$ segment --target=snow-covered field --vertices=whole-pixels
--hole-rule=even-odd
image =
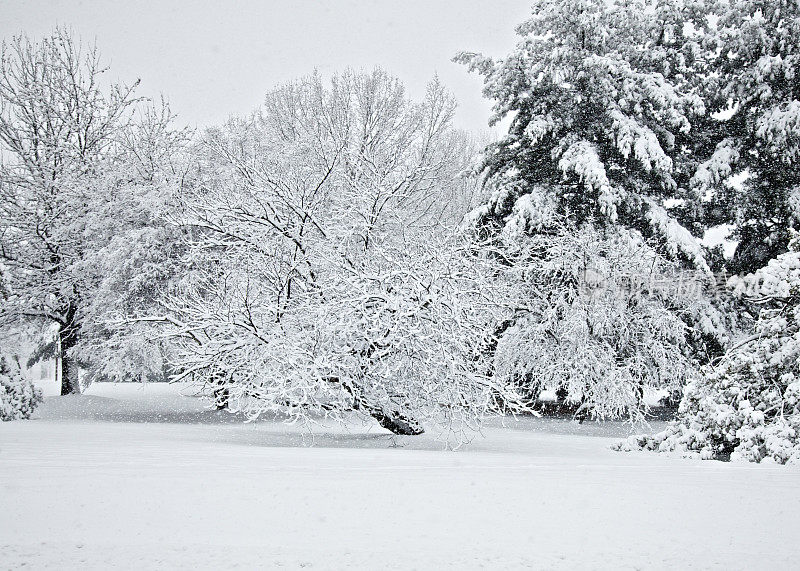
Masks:
[[[445,451],[431,436],[395,438],[376,426],[317,425],[312,438],[306,428],[270,421],[245,424],[230,414],[211,411],[185,387],[173,385],[93,385],[82,397],[49,397],[34,420],[0,423],[0,569],[313,568],[462,569],[483,568],[600,569],[797,569],[800,553],[800,472],[784,467],[701,462],[660,455],[615,453],[607,447],[629,430],[621,424],[574,424],[567,421],[530,419],[487,427],[485,434],[460,451]]]

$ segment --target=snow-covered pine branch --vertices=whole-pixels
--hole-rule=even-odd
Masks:
[[[759,462],[800,463],[800,247],[796,241],[790,244],[790,251],[770,261],[768,265],[749,276],[731,280],[738,293],[751,299],[760,308],[755,334],[735,344],[718,364],[708,368],[703,376],[686,387],[679,409],[679,419],[662,432],[651,436],[632,437],[618,447],[625,450],[640,448],[662,451],[678,451],[705,459],[727,458]]]

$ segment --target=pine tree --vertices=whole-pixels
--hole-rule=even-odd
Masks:
[[[14,368],[0,355],[0,421],[7,421],[23,419],[28,419],[43,400],[42,391],[33,385],[31,381],[22,377],[19,368]]]
[[[569,244],[569,237],[587,229],[600,231],[602,246],[587,251],[582,266],[591,270],[605,265],[604,252],[619,252],[619,244],[632,241],[642,260],[660,260],[648,279],[667,280],[683,268],[700,281],[698,304],[684,296],[651,297],[649,303],[671,308],[677,325],[675,341],[658,346],[677,363],[702,361],[719,354],[726,339],[723,315],[701,294],[708,287],[711,269],[696,236],[703,230],[694,220],[669,210],[691,196],[689,185],[697,164],[697,150],[708,142],[694,140],[693,124],[705,122],[706,108],[694,78],[707,69],[707,51],[702,44],[708,23],[698,4],[666,1],[544,0],[534,3],[532,18],[516,28],[522,39],[510,55],[498,62],[480,55],[464,53],[456,58],[484,77],[484,94],[495,101],[494,122],[508,116],[512,119],[508,134],[487,149],[483,167],[491,197],[470,216],[480,238],[509,243],[508,235],[551,237],[550,246],[534,254],[532,261],[538,268],[575,262],[567,251],[552,247],[554,243]],[[616,300],[596,298],[587,306],[581,292],[586,285],[581,271],[571,281],[561,304],[562,320],[587,314],[591,333],[578,358],[607,363],[575,386],[572,365],[558,357],[560,349],[551,347],[551,363],[560,363],[560,386],[552,387],[567,393],[567,398],[602,416],[608,410],[639,409],[641,399],[634,394],[665,375],[669,357],[657,364],[636,348],[645,346],[641,339],[621,342],[620,331],[592,327],[592,320],[620,301],[637,308],[637,296],[619,288],[621,267],[611,267],[603,278],[616,287]],[[629,378],[625,368],[631,361],[648,362],[644,382],[628,384],[628,395],[607,408],[602,401],[614,392],[595,390],[599,385]],[[553,312],[556,305],[546,290],[557,285],[553,281],[537,294]],[[532,379],[541,374],[531,361],[527,370],[516,373]],[[544,322],[540,312],[526,319],[534,330]],[[536,343],[548,347],[547,331],[539,330]],[[691,222],[689,229],[680,220]]]
[[[534,16],[516,29],[523,39],[511,55],[499,62],[474,54],[461,54],[457,59],[484,76],[486,96],[496,101],[494,121],[511,114],[512,120],[508,135],[488,149],[483,168],[499,189],[484,217],[501,226],[520,196],[540,192],[552,198],[558,211],[578,223],[590,220],[598,224],[621,224],[662,239],[667,252],[702,270],[707,268],[702,249],[690,233],[665,212],[665,200],[681,198],[691,173],[692,153],[687,142],[692,139],[692,122],[705,114],[705,104],[687,79],[702,52],[690,31],[692,10],[666,12],[660,4],[645,2],[606,2],[602,0],[548,0],[534,3]]]
[[[679,451],[706,459],[724,459],[800,463],[800,241],[796,237],[789,245],[789,251],[778,256],[753,274],[735,280],[736,291],[760,308],[754,334],[733,346],[719,363],[707,369],[703,378],[695,381],[686,388],[680,407],[680,418],[665,431],[652,436],[633,437],[617,446],[624,450],[641,448],[662,451]]]
[[[738,246],[728,268],[734,273],[746,274],[764,266],[777,255],[786,251],[791,228],[796,228],[800,220],[800,175],[797,166],[800,161],[800,64],[798,58],[800,47],[800,6],[792,0],[733,0],[712,5],[719,19],[715,28],[708,30],[706,44],[717,56],[710,62],[714,72],[698,79],[705,82],[704,95],[710,114],[716,116],[713,139],[716,145],[713,154],[700,165],[691,182],[693,190],[708,218],[716,222],[734,224]],[[738,185],[726,184],[731,175],[738,175],[742,182]]]

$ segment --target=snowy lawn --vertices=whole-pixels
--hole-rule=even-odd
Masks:
[[[374,425],[317,425],[313,439],[305,428],[272,421],[243,424],[231,414],[210,411],[184,387],[173,385],[95,385],[82,397],[48,397],[33,420],[0,423],[0,569],[36,569],[271,568],[460,569],[483,568],[797,569],[800,559],[800,471],[784,467],[703,462],[652,454],[612,452],[608,446],[629,431],[623,424],[575,424],[567,421],[526,419],[493,424],[469,446],[456,452],[446,451],[431,437],[394,437]]]

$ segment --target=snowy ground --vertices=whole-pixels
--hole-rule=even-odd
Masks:
[[[228,414],[205,410],[203,403],[176,385],[93,385],[83,397],[49,397],[34,420],[0,424],[0,569],[92,569],[305,568],[470,569],[474,568],[601,569],[797,569],[800,558],[800,472],[784,467],[701,462],[653,454],[612,452],[607,447],[628,430],[620,424],[599,425],[529,419],[506,427],[492,425],[484,436],[458,452],[446,451],[429,436],[396,438],[373,426],[318,426],[313,440],[302,428],[269,421],[243,424]]]

